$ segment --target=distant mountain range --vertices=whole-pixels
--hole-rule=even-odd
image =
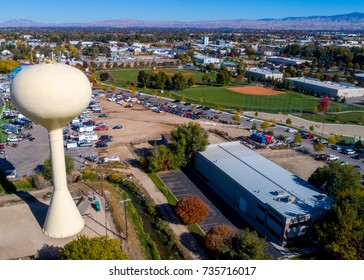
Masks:
[[[59,24],[35,22],[29,19],[19,19],[11,20],[0,23],[0,28],[7,28],[12,27],[17,28],[34,27],[32,28],[51,27],[71,27],[88,28],[92,27],[107,28],[189,28],[212,29],[222,29],[226,28],[237,29],[256,29],[279,30],[364,30],[364,13],[352,13],[347,14],[328,16],[291,17],[280,19],[269,18],[253,20],[244,19],[228,20],[212,20],[190,21],[147,21],[131,19],[121,19],[98,21],[75,23],[63,23]]]

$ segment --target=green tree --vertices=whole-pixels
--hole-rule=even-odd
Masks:
[[[310,131],[314,131],[314,126],[312,125],[309,127]]]
[[[223,66],[219,72],[216,77],[216,83],[222,85],[228,85],[230,82],[232,77],[231,76],[229,72],[226,67]]]
[[[42,169],[42,174],[46,180],[50,180],[52,179],[52,175],[51,160],[49,157],[48,159],[44,161]],[[74,161],[72,156],[65,156],[65,160],[66,174],[69,175],[74,169]]]
[[[330,213],[325,217],[324,221],[316,224],[315,229],[318,236],[323,246],[324,250],[331,258],[343,260],[349,260],[364,259],[364,194],[362,190],[347,193],[343,196],[338,197],[337,202]]]
[[[349,165],[341,165],[337,162],[331,162],[329,165],[322,167],[317,168],[309,178],[308,182],[314,186],[324,191],[328,194],[334,197],[338,197],[338,195],[342,193],[346,193],[356,189],[360,188],[361,184],[361,178],[359,173],[355,170],[353,166]]]
[[[355,146],[354,146],[357,151],[363,150],[362,149],[364,145],[362,141],[360,140],[358,140],[355,144]]]
[[[205,84],[203,85],[211,83],[211,80],[209,75],[208,74],[204,74],[202,77],[202,84]]]
[[[204,151],[209,143],[208,140],[208,135],[206,131],[201,127],[199,123],[193,122],[188,122],[190,123],[181,125],[177,128],[173,129],[171,132],[172,145],[172,149],[177,156],[180,161],[180,166],[184,166],[190,163],[193,157],[196,152]]]
[[[328,143],[331,145],[335,145],[337,142],[337,141],[336,137],[332,135],[332,137],[331,135],[328,139]]]
[[[234,112],[236,113],[232,116],[232,120],[236,121],[240,121],[240,117],[239,112]]]
[[[302,143],[303,139],[302,141],[302,136],[298,133],[296,133],[294,137],[294,142],[301,143]]]
[[[230,253],[231,259],[236,260],[268,260],[273,258],[266,252],[267,247],[267,243],[263,239],[259,238],[256,231],[250,231],[249,229],[245,229],[239,231],[232,239],[232,247]]]
[[[63,260],[123,260],[127,259],[126,255],[121,248],[120,242],[116,239],[111,239],[106,236],[96,237],[91,238],[84,235],[80,235],[77,239],[70,242],[63,247],[59,251],[60,259]]]
[[[195,83],[195,81],[193,77],[192,77],[188,79],[187,83],[189,87],[192,87]]]
[[[312,111],[315,115],[316,114],[318,113],[318,108],[319,107],[315,106]]]
[[[270,127],[270,125],[268,121],[264,121],[260,126],[262,130],[263,129],[265,131],[269,129]]]
[[[337,112],[342,112],[342,110],[341,106],[337,106],[336,111]]]
[[[289,118],[286,119],[286,124],[290,124],[288,125],[292,124],[292,120]]]
[[[178,90],[182,90],[186,88],[187,87],[187,83],[186,81],[181,73],[176,73],[172,78],[172,87]]]
[[[257,127],[256,122],[253,122],[251,129],[253,130],[257,130]]]
[[[142,164],[147,171],[149,172],[153,172],[164,171],[178,168],[178,163],[176,159],[176,154],[172,153],[171,149],[164,145],[160,145],[158,146],[154,146],[148,156],[142,160]]]

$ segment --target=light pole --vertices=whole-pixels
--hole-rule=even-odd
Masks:
[[[127,216],[126,204],[129,200],[130,202],[130,199],[128,199],[120,201],[120,205],[121,203],[124,207],[124,217],[126,230],[125,233],[125,238],[127,241],[128,237],[128,231]]]

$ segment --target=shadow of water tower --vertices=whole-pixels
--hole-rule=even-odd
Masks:
[[[76,234],[82,230],[84,226],[84,222],[72,198],[67,186],[64,150],[62,128],[70,121],[77,116],[80,115],[90,102],[92,90],[88,78],[79,70],[73,67],[62,64],[43,64],[32,66],[22,71],[15,76],[11,88],[11,100],[19,112],[34,121],[45,127],[48,131],[51,156],[52,175],[54,189],[43,228],[43,232],[50,237],[59,238],[69,237]]]

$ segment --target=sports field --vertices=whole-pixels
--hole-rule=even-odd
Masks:
[[[243,94],[247,94],[263,96],[268,96],[280,94],[285,94],[285,92],[274,90],[271,88],[260,86],[246,86],[242,87],[226,88],[229,89],[229,90]]]
[[[189,70],[171,69],[163,69],[163,71],[172,75],[175,73],[182,73],[186,78],[193,77],[196,83],[193,87],[178,91],[165,89],[163,94],[158,90],[158,95],[172,98],[181,99],[183,95],[187,101],[198,103],[203,100],[202,105],[213,107],[217,105],[221,105],[225,108],[241,108],[245,111],[261,111],[274,113],[278,112],[289,113],[311,113],[314,107],[319,104],[319,98],[290,91],[283,90],[276,90],[259,86],[241,86],[245,81],[237,85],[234,78],[228,87],[205,85],[201,85],[201,80],[204,73]],[[121,87],[125,87],[127,82],[137,82],[137,77],[139,73],[140,69],[126,69],[124,70],[107,71],[114,77],[115,81],[107,81],[108,84]],[[328,112],[336,112],[338,106],[340,106],[342,111],[354,111],[358,108],[350,105],[332,102]],[[210,79],[215,82],[216,76],[210,72]],[[147,89],[146,93],[152,94],[153,89]],[[153,74],[153,70],[143,70],[147,73]]]

